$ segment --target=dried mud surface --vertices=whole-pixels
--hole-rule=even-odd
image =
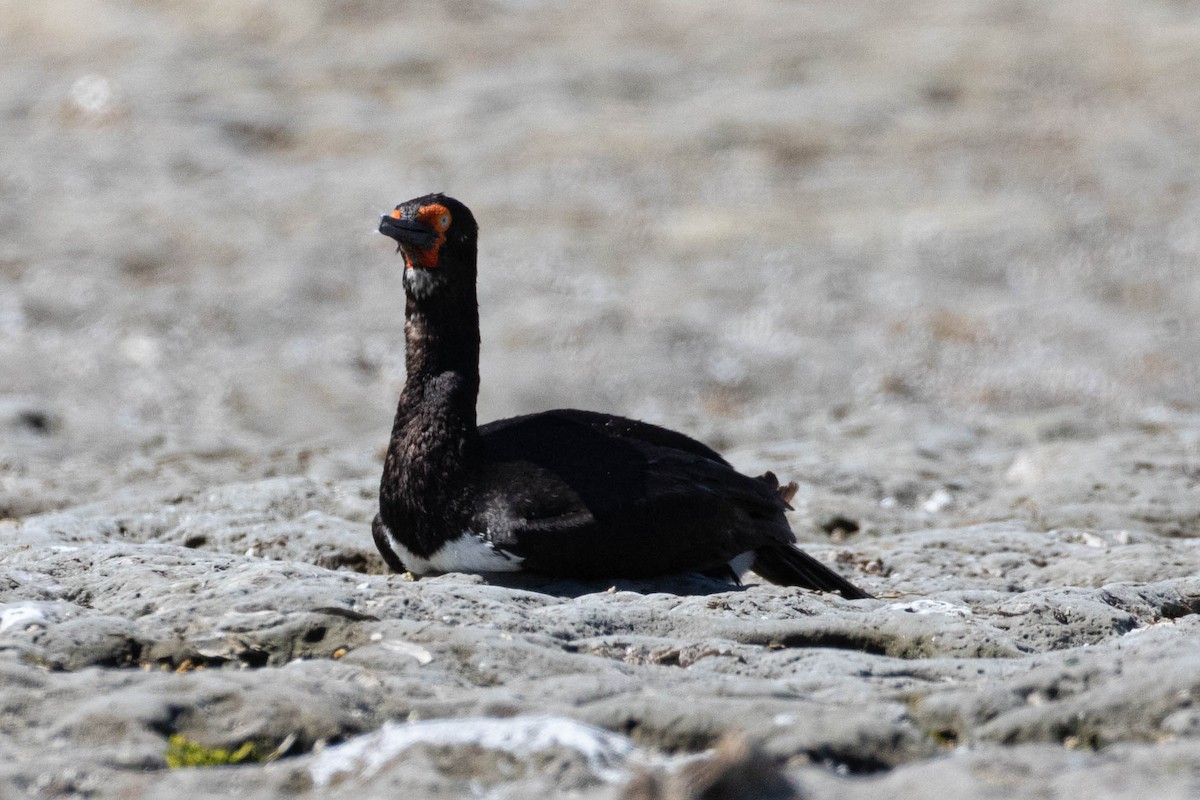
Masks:
[[[0,0],[0,753],[0,797],[569,797],[592,798],[1129,796],[1195,797],[1200,786],[1200,38],[1194,13],[1179,3],[650,3],[112,2]],[[771,469],[801,484],[791,522],[808,548],[878,596],[855,602],[756,583],[737,589],[696,576],[616,585],[450,575],[414,582],[385,573],[368,534],[383,446],[404,374],[399,266],[373,220],[397,202],[436,189],[461,197],[481,219],[482,420],[562,405],[610,411],[677,427],[720,447],[744,471]],[[178,743],[244,764],[170,768]]]

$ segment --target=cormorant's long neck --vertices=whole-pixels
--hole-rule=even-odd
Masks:
[[[447,421],[447,433],[456,433],[463,437],[476,436],[476,405],[479,386],[480,341],[478,307],[474,290],[455,297],[416,299],[409,297],[407,301],[405,330],[407,378],[401,398],[397,423],[404,414],[435,414]]]
[[[409,287],[405,325],[407,378],[399,403],[387,455],[381,489],[381,506],[385,523],[414,537],[410,548],[421,554],[436,549],[445,533],[439,529],[455,504],[462,501],[458,494],[480,446],[475,409],[479,386],[479,316],[473,277],[467,285],[437,287],[444,291],[419,294],[420,285]]]

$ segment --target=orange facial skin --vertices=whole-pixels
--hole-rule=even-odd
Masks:
[[[437,234],[436,240],[430,247],[423,250],[418,250],[415,256],[419,266],[428,269],[435,269],[438,265],[440,247],[445,243],[447,231],[451,223],[451,215],[448,209],[440,204],[432,204],[419,208],[415,216],[417,220],[431,227]],[[400,209],[396,209],[391,212],[390,216],[397,219],[401,217]],[[407,267],[412,268],[407,251],[405,257]]]

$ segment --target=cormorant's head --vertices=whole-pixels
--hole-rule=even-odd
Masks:
[[[430,194],[399,204],[390,214],[381,217],[379,231],[397,241],[405,263],[405,287],[419,295],[425,295],[439,284],[449,281],[457,282],[468,276],[473,286],[478,228],[473,216],[467,207],[455,199],[442,194]]]

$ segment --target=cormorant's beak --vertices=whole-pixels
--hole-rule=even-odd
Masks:
[[[380,221],[379,232],[396,240],[400,246],[411,245],[422,250],[426,249],[434,245],[437,239],[437,233],[432,227],[424,223],[414,220],[401,219],[390,215],[383,215]]]

